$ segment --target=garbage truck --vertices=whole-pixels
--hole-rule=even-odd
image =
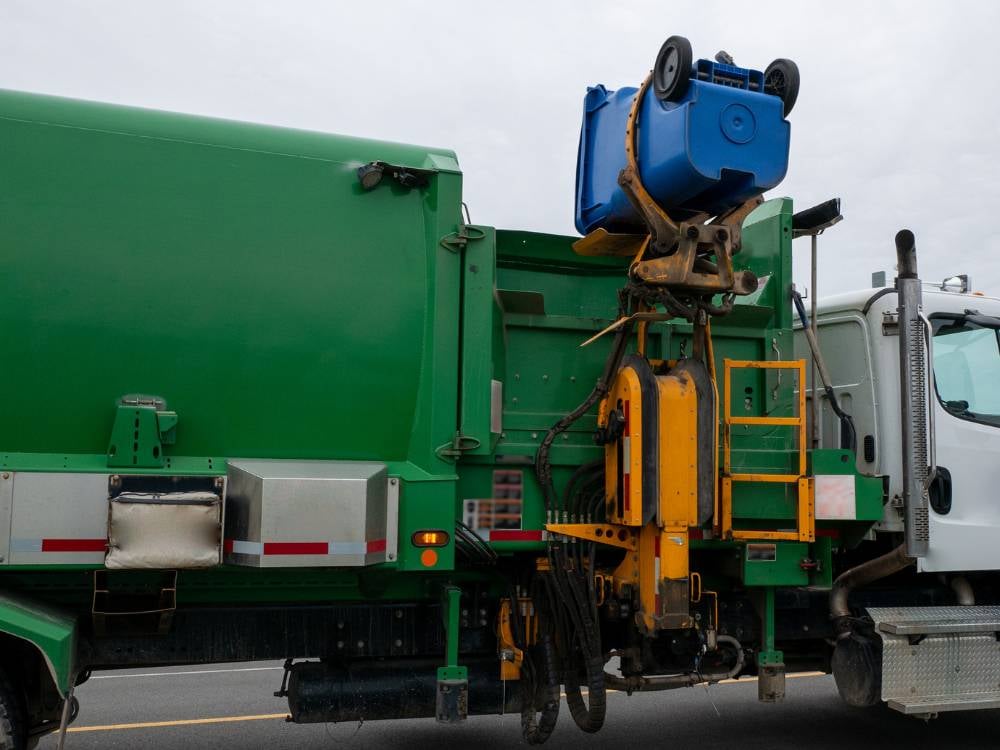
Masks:
[[[450,724],[476,714],[518,713],[525,742],[544,743],[564,709],[586,733],[602,728],[608,691],[655,692],[755,675],[761,701],[781,701],[789,670],[831,671],[845,700],[919,715],[998,704],[996,566],[982,540],[993,538],[989,503],[959,472],[959,453],[934,449],[936,431],[990,432],[990,396],[944,368],[944,360],[982,365],[995,319],[986,299],[961,297],[923,311],[912,234],[897,237],[900,270],[894,289],[865,310],[871,355],[880,386],[837,368],[836,317],[864,317],[824,307],[821,341],[834,381],[822,392],[852,440],[808,441],[808,357],[795,355],[792,237],[824,221],[786,198],[762,199],[784,176],[799,72],[782,58],[762,71],[738,66],[727,54],[695,61],[688,40],[670,37],[640,87],[592,88],[585,96],[576,189],[577,238],[476,225],[463,213],[461,169],[452,151],[5,91],[0,92],[0,378],[7,396],[0,403],[0,749],[21,750],[70,725],[83,710],[73,691],[99,669],[285,659],[277,694],[296,723],[428,717]],[[945,513],[948,471],[955,485]],[[977,354],[959,344],[972,333]]]

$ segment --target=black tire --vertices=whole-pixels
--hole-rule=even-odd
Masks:
[[[798,66],[792,60],[780,58],[773,61],[766,69],[764,75],[764,92],[778,96],[784,104],[783,113],[786,117],[790,113],[796,102],[799,90],[800,78]]]
[[[25,709],[22,695],[16,690],[5,673],[0,670],[0,750],[25,750],[27,746]]]
[[[679,101],[684,95],[689,87],[691,70],[693,62],[693,54],[691,44],[685,37],[675,35],[668,38],[662,45],[655,62],[653,70],[653,90],[657,98],[663,101]]]

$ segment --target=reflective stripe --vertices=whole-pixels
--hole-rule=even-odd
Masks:
[[[15,552],[42,553],[102,553],[106,551],[107,539],[34,539],[12,538],[10,542],[11,551]]]
[[[489,542],[510,542],[539,541],[543,541],[543,532],[540,530],[525,530],[504,529],[500,530],[489,530]]]
[[[224,550],[227,553],[256,556],[311,555],[334,556],[354,556],[379,553],[384,553],[387,548],[387,540],[383,539],[360,542],[286,542],[270,541],[261,543],[241,540],[225,539]]]

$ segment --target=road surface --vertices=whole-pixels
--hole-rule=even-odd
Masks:
[[[299,726],[285,722],[285,700],[272,697],[282,677],[280,662],[100,672],[77,690],[82,712],[67,737],[66,750],[141,748],[153,750],[188,750],[201,747],[217,750],[309,750],[321,748],[442,750],[449,747],[485,750],[521,745],[518,716],[474,717],[459,727],[439,726],[432,720]],[[858,710],[841,704],[830,676],[792,676],[787,683],[787,700],[781,705],[758,704],[756,681],[750,680],[629,697],[620,693],[609,694],[607,723],[600,733],[589,736],[578,731],[565,709],[546,748],[582,750],[605,747],[728,750],[884,750],[891,747],[975,750],[1000,747],[1000,711],[948,714],[928,723],[900,715],[886,709]],[[56,742],[50,735],[39,744],[43,750],[54,750]]]

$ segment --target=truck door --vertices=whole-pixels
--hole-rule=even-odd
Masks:
[[[938,473],[931,490],[930,547],[928,556],[920,560],[920,569],[928,571],[1000,570],[1000,386],[1000,319],[966,311],[959,313],[938,312],[930,315],[933,331],[933,365],[935,380],[935,415]]]

